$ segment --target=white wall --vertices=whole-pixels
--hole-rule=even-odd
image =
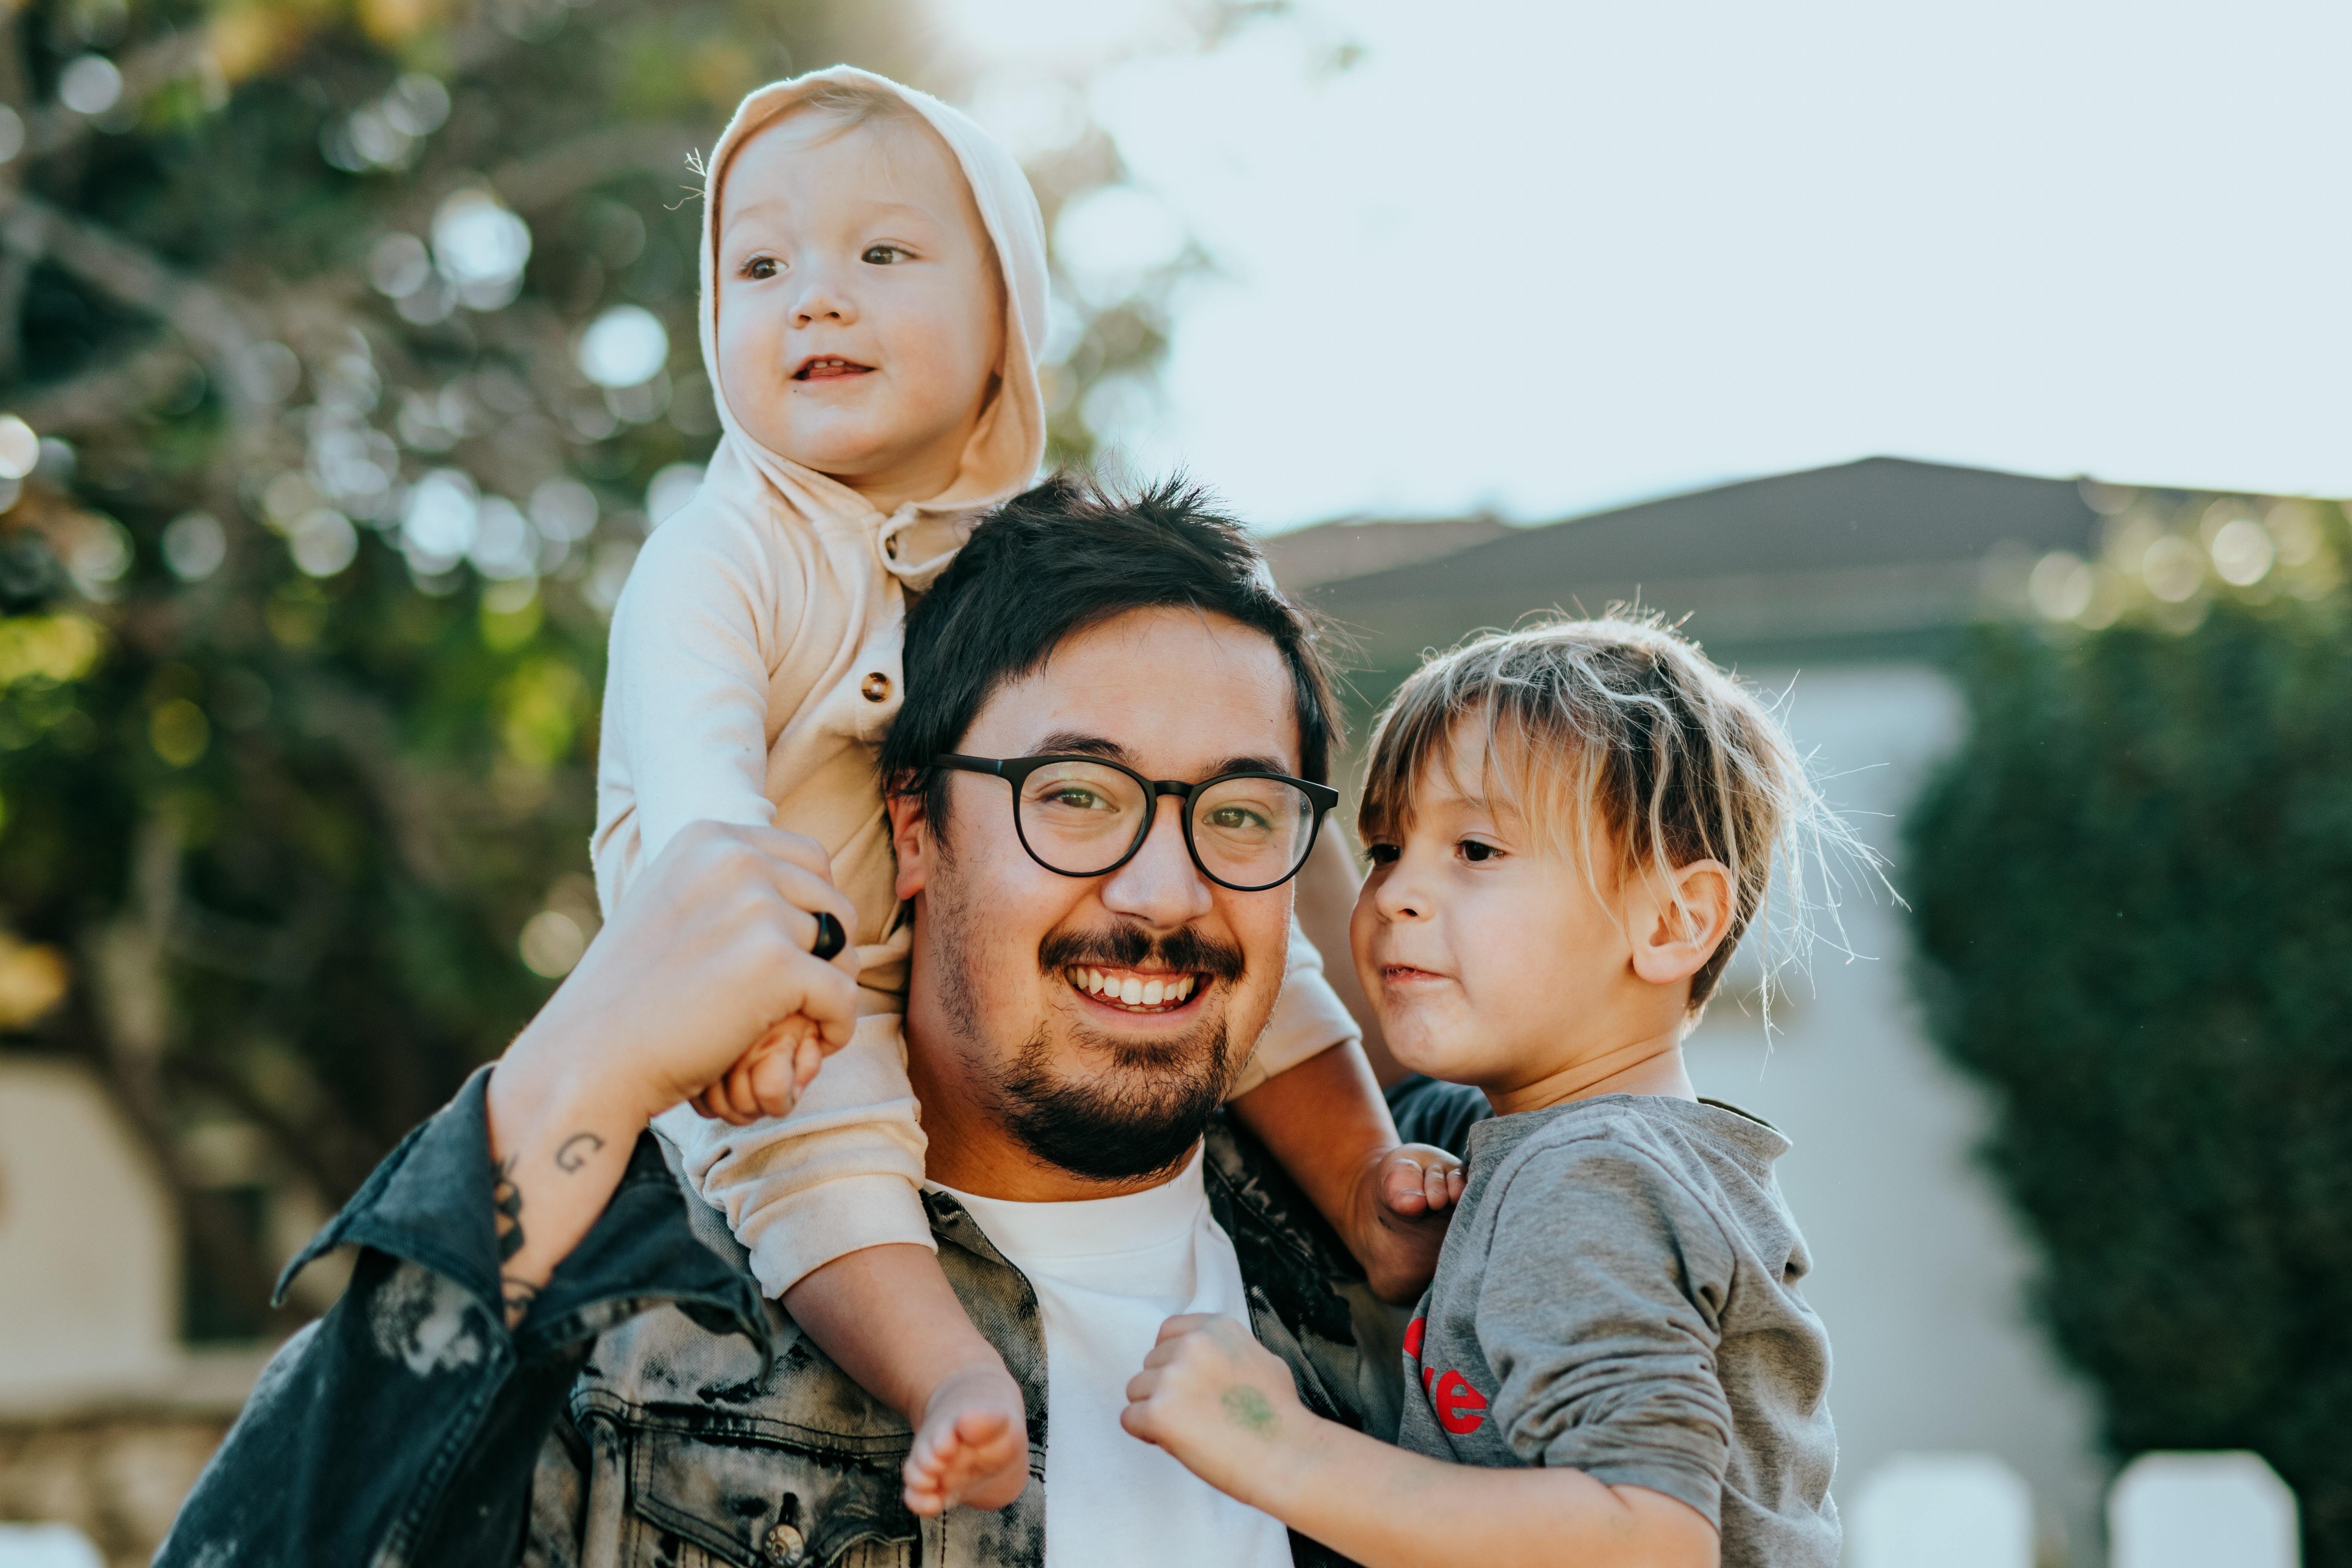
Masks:
[[[1909,993],[1905,918],[1882,894],[1875,903],[1857,894],[1844,910],[1849,945],[1868,958],[1848,963],[1825,945],[1816,955],[1811,988],[1798,977],[1768,1058],[1758,1020],[1719,1004],[1691,1040],[1690,1066],[1702,1093],[1738,1103],[1778,1125],[1796,1145],[1779,1167],[1783,1187],[1816,1258],[1816,1273],[1805,1291],[1828,1325],[1835,1358],[1831,1398],[1841,1442],[1838,1494],[1848,1500],[1885,1458],[1905,1451],[1968,1449],[1999,1455],[2032,1483],[2044,1531],[2063,1530],[2068,1564],[2101,1563],[2095,1525],[2105,1464],[2096,1454],[2092,1404],[2059,1368],[2024,1308],[2032,1254],[1973,1157],[1985,1117],[1978,1094],[1944,1065],[1927,1040]],[[1946,677],[1924,665],[1828,669],[1798,676],[1790,725],[1801,747],[1813,748],[1829,793],[1874,848],[1895,855],[1903,816],[1931,764],[1958,740],[1962,716],[1958,691]],[[1785,685],[1792,672],[1744,671],[1761,684]],[[1899,893],[1905,883],[1899,861],[1889,873]]]
[[[0,1406],[32,1405],[102,1389],[136,1393],[170,1376],[181,1363],[176,1343],[179,1283],[176,1225],[156,1176],[96,1082],[86,1071],[67,1064],[0,1057]]]

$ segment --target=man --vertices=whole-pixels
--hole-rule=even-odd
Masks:
[[[1033,1480],[1010,1509],[917,1521],[898,1494],[908,1429],[762,1300],[719,1216],[681,1197],[671,1149],[645,1131],[651,1116],[719,1076],[777,1018],[805,1012],[838,1044],[855,1022],[848,977],[814,957],[815,908],[848,915],[814,846],[776,831],[702,825],[667,850],[502,1061],[394,1152],[310,1251],[355,1242],[363,1251],[344,1300],[274,1361],[164,1546],[163,1564],[1043,1564],[1049,1522],[1062,1563],[1332,1563],[1329,1553],[1222,1497],[1117,1427],[1125,1382],[1162,1317],[1201,1309],[1245,1317],[1320,1415],[1387,1434],[1399,1408],[1392,1323],[1291,1186],[1217,1110],[1281,988],[1294,873],[1328,808],[1329,685],[1307,629],[1238,529],[1172,488],[1120,505],[1052,483],[987,521],[908,623],[907,700],[884,751],[901,894],[915,912],[907,1041],[930,1143],[927,1201],[942,1265],[966,1308],[1024,1388]],[[1365,1073],[1352,1047],[1328,1071]]]

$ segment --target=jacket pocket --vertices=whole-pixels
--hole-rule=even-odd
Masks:
[[[670,1554],[678,1568],[699,1568],[691,1552],[735,1568],[890,1568],[917,1560],[919,1523],[903,1503],[898,1464],[754,1440],[726,1440],[676,1432],[641,1429],[630,1437],[630,1511],[657,1534],[674,1537],[687,1550]],[[665,1554],[656,1542],[640,1558],[649,1564],[663,1563]]]

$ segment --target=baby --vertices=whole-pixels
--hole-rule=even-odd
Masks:
[[[1472,1128],[1466,1178],[1431,1289],[1405,1336],[1407,1402],[1395,1447],[1308,1414],[1283,1365],[1229,1321],[1171,1318],[1130,1389],[1124,1423],[1221,1489],[1370,1568],[1442,1562],[1637,1568],[1833,1568],[1840,1554],[1826,1333],[1799,1291],[1811,1260],[1773,1174],[1789,1141],[1761,1120],[1695,1094],[1680,1049],[1746,930],[1766,908],[1774,860],[1792,876],[1800,849],[1853,841],[1822,805],[1772,716],[1690,643],[1654,624],[1604,619],[1486,636],[1423,666],[1403,686],[1376,729],[1360,820],[1372,866],[1352,921],[1354,956],[1396,1057],[1423,1073],[1481,1092],[1493,1114]]]
[[[858,915],[837,961],[860,979],[863,1014],[855,1038],[824,1069],[804,1020],[785,1019],[719,1084],[660,1119],[703,1197],[724,1212],[761,1283],[822,1349],[916,1428],[905,1471],[908,1505],[929,1515],[958,1503],[1003,1507],[1027,1484],[1028,1449],[1021,1391],[948,1287],[919,1195],[926,1145],[906,1067],[900,1018],[910,936],[892,899],[893,859],[874,754],[899,707],[905,608],[950,562],[977,514],[1032,485],[1045,452],[1045,418],[1035,365],[1046,319],[1046,264],[1040,211],[1017,163],[971,120],[934,99],[864,72],[838,67],[759,89],[741,104],[707,163],[699,334],[724,433],[698,496],[649,538],[615,610],[604,708],[593,862],[607,911],[680,827],[698,819],[787,828],[816,841]],[[1399,1145],[1348,1015],[1294,925],[1287,980],[1273,1022],[1230,1092],[1237,1112],[1339,1228],[1382,1295],[1406,1301],[1425,1282],[1442,1231],[1450,1155]],[[1344,858],[1309,872],[1345,878]]]

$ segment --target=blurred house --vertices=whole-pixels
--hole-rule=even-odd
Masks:
[[[2093,556],[2101,518],[2126,492],[1885,458],[1705,490],[1539,528],[1342,522],[1270,539],[1276,573],[1360,641],[1359,718],[1433,646],[1553,607],[1595,613],[1620,601],[1663,612],[1753,683],[1789,694],[1788,722],[1841,808],[1903,885],[1898,827],[1927,770],[1958,739],[1963,713],[1945,665],[1969,622],[2021,609],[2033,562],[2053,550]],[[1974,1160],[1983,1113],[1976,1092],[1945,1066],[1925,1038],[1911,987],[1902,912],[1855,882],[1811,965],[1775,1003],[1769,1045],[1750,996],[1724,996],[1693,1038],[1692,1068],[1702,1092],[1754,1110],[1794,1140],[1780,1175],[1817,1260],[1807,1292],[1831,1330],[1836,1358],[1832,1396],[1842,1444],[1837,1492],[1851,1504],[1872,1472],[1903,1453],[1958,1450],[1996,1455],[2031,1483],[2045,1562],[2098,1563],[2099,1497],[2107,1474],[2090,1401],[2055,1363],[2028,1310],[2032,1253]]]
[[[178,1225],[165,1186],[92,1073],[75,1064],[0,1054],[0,1520],[52,1521],[78,1528],[119,1568],[147,1562],[187,1490],[240,1406],[266,1354],[266,1346],[191,1347],[182,1343],[183,1294]]]

